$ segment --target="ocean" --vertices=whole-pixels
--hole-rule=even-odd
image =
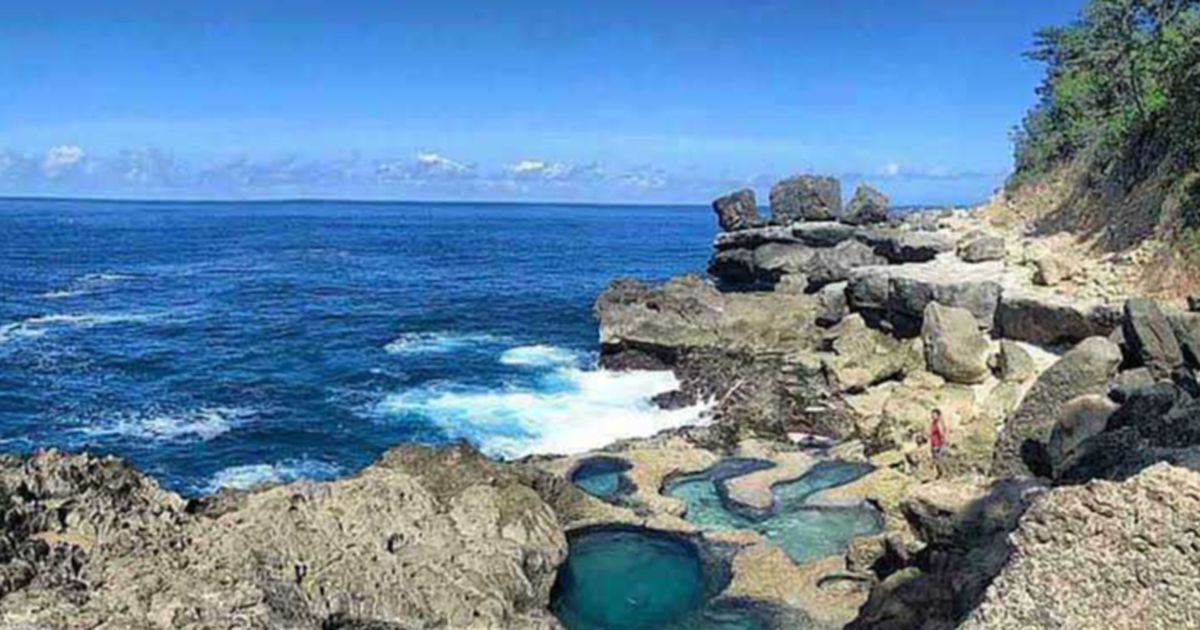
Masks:
[[[697,420],[699,409],[659,410],[648,399],[677,385],[672,374],[657,372],[610,373],[596,368],[597,332],[590,305],[609,280],[620,275],[655,280],[703,268],[716,226],[706,207],[328,202],[324,201],[211,203],[0,199],[0,451],[18,452],[47,446],[116,454],[129,459],[168,488],[190,495],[266,482],[351,475],[394,444],[467,439],[494,457],[576,452]]]

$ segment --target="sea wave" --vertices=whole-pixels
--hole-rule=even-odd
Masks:
[[[300,479],[309,479],[322,480],[334,478],[341,474],[342,469],[334,464],[305,458],[285,460],[269,464],[265,463],[234,466],[223,469],[215,473],[203,489],[210,494],[223,488],[246,489],[268,484],[288,483]]]
[[[578,366],[582,359],[581,353],[557,346],[537,344],[539,345],[520,346],[508,349],[500,355],[499,362],[505,365],[527,367],[557,367]]]
[[[202,407],[195,409],[176,411],[156,410],[144,413],[124,414],[108,420],[80,428],[80,432],[92,437],[103,437],[112,436],[162,441],[210,440],[229,431],[252,415],[251,411],[239,408],[219,407]]]
[[[484,333],[424,332],[409,332],[401,335],[384,346],[384,350],[391,354],[403,355],[444,354],[482,346],[504,343],[504,338]]]
[[[83,329],[106,325],[144,322],[157,318],[158,314],[140,313],[79,313],[77,314],[58,314],[34,316],[0,326],[0,344],[22,339],[31,339],[41,337],[55,329]]]
[[[102,273],[89,273],[73,280],[64,288],[47,291],[38,296],[43,299],[62,299],[76,297],[88,294],[107,285],[119,282],[134,280],[137,276],[126,274],[110,272]]]
[[[393,394],[381,401],[378,410],[380,417],[393,422],[430,422],[452,439],[467,439],[493,457],[514,458],[532,454],[569,454],[587,451],[621,439],[650,436],[662,430],[703,422],[707,404],[669,410],[658,408],[651,400],[655,395],[676,389],[680,383],[669,371],[640,371],[618,372],[561,368],[545,379],[543,387],[490,390],[443,384],[434,384]]]

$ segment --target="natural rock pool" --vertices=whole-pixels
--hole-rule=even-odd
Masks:
[[[571,475],[571,481],[586,492],[596,497],[614,504],[635,489],[631,481],[623,474],[632,467],[629,463],[621,459],[613,457],[594,457],[586,460],[579,465]]]
[[[724,481],[770,466],[769,462],[760,460],[728,459],[703,472],[677,477],[666,484],[663,493],[682,500],[687,508],[686,519],[704,530],[745,529],[756,531],[780,547],[798,563],[838,553],[844,550],[852,538],[879,532],[882,528],[882,519],[876,510],[866,505],[839,507],[814,506],[806,504],[806,500],[818,491],[847,483],[869,472],[872,468],[865,464],[840,461],[820,462],[798,479],[774,485],[772,490],[775,500],[773,508],[764,514],[730,502],[721,486]]]
[[[571,536],[568,559],[560,568],[551,598],[551,609],[568,630],[660,629],[673,630],[758,630],[764,625],[750,612],[710,600],[725,587],[729,577],[713,562],[706,562],[697,546],[684,537],[654,530],[615,527],[581,532]]]

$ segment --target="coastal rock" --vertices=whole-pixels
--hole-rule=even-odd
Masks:
[[[1024,382],[1034,375],[1036,367],[1031,356],[1018,342],[1008,339],[1002,339],[999,343],[999,351],[996,355],[996,366],[998,375],[1004,382],[1017,383]]]
[[[1118,402],[1126,402],[1138,390],[1152,385],[1156,382],[1148,368],[1141,367],[1121,371],[1112,381],[1109,394],[1112,399]]]
[[[909,231],[890,229],[874,229],[864,231],[859,234],[859,239],[869,245],[879,254],[894,264],[927,262],[934,259],[938,254],[954,250],[954,242],[950,236],[939,232]]]
[[[85,619],[91,626],[152,628],[281,627],[315,630],[328,627],[443,626],[470,628],[555,628],[557,623],[546,610],[556,568],[566,555],[566,543],[556,517],[533,486],[554,483],[529,469],[494,463],[466,446],[432,449],[412,446],[395,449],[354,477],[327,483],[300,482],[183,506],[182,500],[114,460],[40,452],[26,460],[6,459],[0,472],[8,512],[6,534],[39,541],[47,560],[22,569],[28,580],[14,586],[0,603],[0,625],[7,627],[76,628]],[[72,566],[72,580],[57,581],[56,557]],[[46,518],[13,521],[16,511],[47,510]]]
[[[817,310],[816,321],[819,326],[830,327],[840,322],[849,314],[846,292],[847,282],[837,282],[822,287],[817,293]]]
[[[1082,302],[1058,295],[1044,295],[1021,291],[1010,291],[1006,290],[1000,298],[995,314],[996,333],[1001,337],[1043,345],[1075,343],[1092,336],[1106,336],[1120,326],[1121,316],[1120,310],[1099,301],[1088,301]]]
[[[829,380],[836,391],[858,391],[866,387],[901,375],[912,368],[920,358],[920,352],[910,340],[902,340],[868,327],[860,315],[850,315],[832,329],[832,355],[824,357],[823,364]]]
[[[738,248],[738,249],[719,250],[710,258],[707,269],[709,274],[725,283],[735,285],[750,285],[761,282],[755,258],[755,250]]]
[[[1051,472],[1057,476],[1064,469],[1067,462],[1077,455],[1077,451],[1085,441],[1105,431],[1110,418],[1118,407],[1107,396],[1098,394],[1087,394],[1068,401],[1060,412],[1058,421],[1052,430],[1047,447],[1047,457]]]
[[[1034,284],[1042,286],[1055,286],[1073,276],[1073,270],[1070,264],[1057,256],[1049,255],[1044,255],[1033,260],[1035,270],[1033,278]]]
[[[835,221],[811,221],[792,225],[791,234],[801,242],[812,247],[832,247],[849,240],[856,238],[859,233],[859,228]]]
[[[968,266],[935,261],[927,264],[881,266],[856,269],[850,274],[847,290],[848,303],[852,311],[864,311],[887,322],[896,331],[902,333],[918,333],[925,307],[931,302],[966,309],[972,313],[981,329],[988,330],[992,327],[1001,290],[998,262]]]
[[[756,226],[760,223],[755,196],[753,191],[749,189],[742,189],[717,199],[712,202],[713,209],[717,216],[720,229],[725,232],[740,230]]]
[[[842,217],[843,222],[853,225],[860,225],[885,222],[888,218],[888,211],[889,201],[887,196],[870,186],[864,184],[858,186]]]
[[[1122,359],[1119,348],[1105,337],[1090,337],[1065,354],[1038,377],[1014,413],[1006,421],[997,442],[991,474],[998,477],[1034,474],[1047,477],[1050,473],[1046,460],[1046,446],[1052,431],[1068,401],[1087,394],[1105,394],[1111,379]],[[1039,470],[1030,470],[1030,462]]]
[[[843,242],[831,248],[817,250],[802,266],[802,270],[807,276],[811,284],[819,287],[829,283],[842,282],[848,279],[852,270],[861,267],[883,264],[887,261],[876,255],[871,248],[859,242],[851,240]]]
[[[1200,621],[1200,569],[1190,542],[1195,540],[1195,524],[1200,518],[1200,474],[1163,464],[1153,467],[1122,483],[1099,481],[1046,493],[1026,512],[1013,536],[1012,557],[988,588],[981,604],[961,627],[967,630],[1038,627],[1135,629],[1195,627]]]
[[[1200,312],[1200,294],[1193,294],[1186,297],[1188,310],[1191,312]]]
[[[1200,369],[1200,313],[1188,312],[1172,312],[1167,314],[1169,323],[1179,345],[1186,365],[1193,369]]]
[[[718,251],[737,249],[751,250],[768,243],[797,243],[802,242],[794,236],[791,229],[785,226],[777,226],[770,225],[766,226],[741,229],[730,232],[721,232],[714,238],[713,248]]]
[[[1124,310],[1123,335],[1133,359],[1139,365],[1147,367],[1156,378],[1168,378],[1174,370],[1183,364],[1183,355],[1170,323],[1165,315],[1154,301],[1144,298],[1132,298],[1126,301]]]
[[[772,186],[769,197],[773,223],[780,225],[787,225],[797,221],[826,221],[835,219],[842,206],[840,183],[836,178],[807,175],[799,175],[782,180]]]
[[[972,263],[1001,260],[1005,258],[1006,253],[1005,242],[1002,237],[991,235],[976,231],[969,234],[960,241],[957,246],[957,256],[965,262]]]
[[[922,336],[928,369],[952,382],[969,384],[982,382],[989,375],[988,360],[990,345],[986,337],[980,332],[974,316],[967,309],[945,306],[931,301],[924,310]]]

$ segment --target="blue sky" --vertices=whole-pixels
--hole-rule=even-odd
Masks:
[[[712,1],[494,2],[126,1],[62,0],[55,2],[0,2],[0,195],[68,195],[189,198],[333,197],[417,199],[574,200],[605,202],[703,202],[729,189],[752,185],[763,199],[771,181],[796,172],[820,172],[875,183],[898,203],[950,203],[982,200],[1002,181],[1012,162],[1008,132],[1032,102],[1041,67],[1021,57],[1037,27],[1071,20],[1082,0],[976,0]]]

